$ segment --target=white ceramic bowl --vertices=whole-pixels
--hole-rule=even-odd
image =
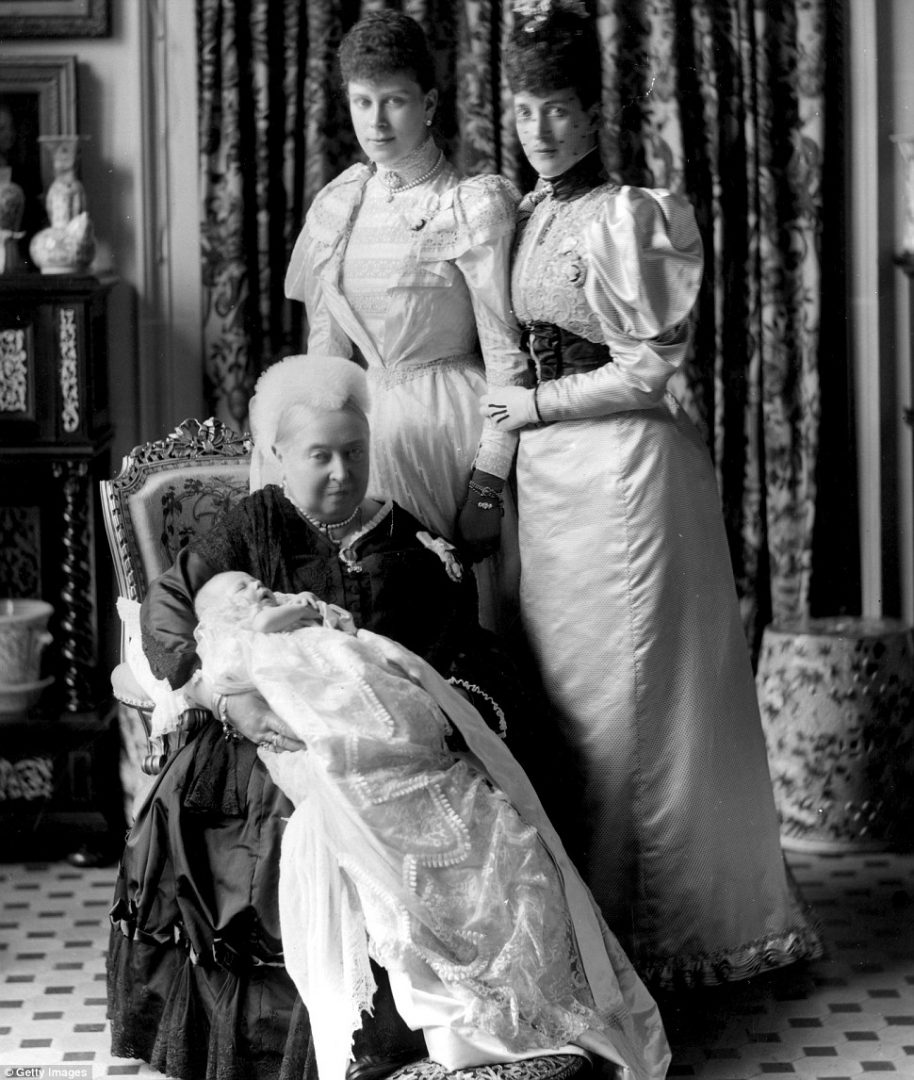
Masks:
[[[37,702],[43,690],[54,681],[53,675],[33,682],[14,684],[0,683],[0,715],[4,715],[25,713],[29,708]]]

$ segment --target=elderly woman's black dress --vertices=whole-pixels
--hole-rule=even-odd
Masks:
[[[283,966],[277,899],[279,852],[283,826],[293,807],[270,779],[250,741],[227,741],[214,719],[166,764],[130,831],[117,882],[108,960],[108,1003],[114,1055],[141,1058],[173,1078],[225,1080],[316,1077],[307,1015]],[[389,502],[358,535],[342,558],[337,546],[304,521],[278,487],[269,486],[243,499],[207,537],[183,552],[174,566],[152,585],[143,607],[143,643],[154,672],[179,688],[198,664],[194,650],[192,596],[209,577],[228,568],[247,571],[278,592],[310,591],[349,610],[358,624],[401,642],[467,689],[482,714],[494,720],[507,669],[493,639],[477,626],[473,575],[467,572],[459,585],[451,580],[440,557],[418,538],[424,527],[398,505]],[[422,1036],[407,1029],[394,1010],[385,978],[380,978],[374,1013],[354,1040],[355,1055],[422,1056]]]

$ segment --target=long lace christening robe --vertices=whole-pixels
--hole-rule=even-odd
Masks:
[[[477,712],[423,660],[388,639],[361,630],[356,637],[321,627],[271,635],[219,626],[197,630],[206,673],[228,690],[239,678],[254,685],[309,748],[305,751],[277,754],[259,751],[272,776],[297,807],[285,831],[280,876],[280,909],[286,962],[311,1016],[319,1071],[324,1078],[342,1076],[362,1009],[368,1008],[373,990],[367,953],[387,968],[399,1012],[409,1025],[423,1028],[430,1055],[449,1070],[547,1052],[577,1041],[628,1067],[636,1080],[661,1080],[669,1060],[659,1013],[624,954],[600,919],[519,765]],[[444,742],[450,728],[444,708],[472,752],[456,756]]]

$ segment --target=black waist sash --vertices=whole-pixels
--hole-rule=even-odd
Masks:
[[[528,353],[537,382],[544,382],[565,376],[594,370],[612,361],[610,350],[605,344],[592,342],[554,324],[537,322],[524,326],[521,336],[521,348]]]

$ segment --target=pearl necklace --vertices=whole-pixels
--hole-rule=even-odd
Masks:
[[[440,150],[438,157],[434,164],[428,171],[411,182],[403,183],[402,177],[395,171],[389,170],[382,171],[378,169],[377,176],[388,192],[386,201],[391,203],[396,195],[416,187],[430,180],[440,169],[444,161],[444,154]]]
[[[342,542],[342,538],[337,539],[331,536],[331,531],[342,529],[349,525],[358,517],[361,526],[361,506],[358,506],[349,517],[341,521],[329,523],[319,521],[304,511],[297,507],[296,508],[303,518],[327,537],[332,543],[339,544]]]
[[[349,526],[358,516],[361,527],[361,521],[362,507],[360,503],[346,519],[335,522],[324,522],[315,518],[298,505],[288,492],[284,483],[283,485],[283,493],[301,517],[326,537],[331,543],[340,544],[342,540],[332,537],[330,532]]]

